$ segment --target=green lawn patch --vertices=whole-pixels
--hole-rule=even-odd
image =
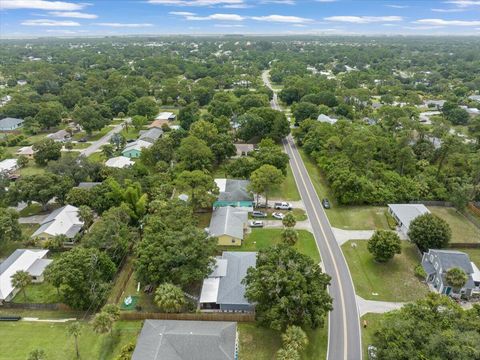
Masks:
[[[390,229],[386,215],[386,207],[376,206],[343,206],[338,204],[325,178],[318,167],[313,160],[306,155],[301,149],[300,153],[316,191],[320,199],[324,198],[328,198],[332,206],[332,208],[325,211],[332,226],[343,229],[360,230]]]
[[[384,314],[368,313],[361,317],[361,322],[362,326],[361,330],[362,336],[362,344],[364,359],[368,359],[368,345],[372,344],[375,332],[380,329],[381,324],[383,317],[384,319]],[[363,322],[365,319],[367,322],[367,326],[365,329],[363,326]]]
[[[372,255],[367,251],[367,241],[363,240],[352,240],[342,245],[342,249],[349,267],[353,280],[357,294],[362,297],[369,300],[395,301],[396,302],[413,301],[423,297],[428,293],[428,287],[414,276],[414,268],[421,260],[415,246],[411,243],[407,241],[402,241],[402,253],[396,256],[388,262],[383,264],[375,262]],[[351,246],[352,242],[356,244],[356,249]]]
[[[296,184],[295,179],[294,179],[290,165],[287,165],[287,174],[285,179],[283,183],[273,189],[272,190],[269,195],[269,198],[273,199],[277,199],[287,201],[296,201],[301,200]]]
[[[103,153],[101,152],[95,152],[88,156],[88,159],[94,162],[97,162],[102,163],[106,161],[106,159]]]
[[[158,311],[158,307],[154,304],[153,299],[153,293],[149,295],[143,291],[145,284],[141,284],[140,291],[137,292],[138,281],[135,278],[135,274],[133,271],[121,294],[117,303],[121,308],[125,297],[129,296],[136,297],[136,301],[135,306],[141,308],[141,311],[152,312]],[[126,271],[125,267],[122,271]]]
[[[243,360],[270,360],[275,358],[275,354],[282,347],[281,332],[259,326],[252,323],[238,323],[239,339],[239,358]],[[309,338],[309,344],[306,349],[301,355],[302,360],[322,359],[326,358],[328,335],[328,327],[325,325],[322,329],[308,330],[307,334]]]
[[[197,226],[203,229],[209,227],[210,222],[212,214],[211,212],[204,212],[200,213],[196,213],[195,216],[198,222]]]
[[[428,206],[429,210],[434,214],[443,219],[450,225],[452,232],[452,243],[480,243],[480,231],[470,220],[460,213],[454,208],[450,207],[442,207]]]
[[[21,230],[22,228],[22,233],[24,237],[28,238],[41,226],[38,224],[20,224]]]
[[[4,322],[0,328],[0,337],[3,343],[8,345],[8,351],[4,351],[0,352],[0,360],[25,360],[30,352],[35,349],[41,349],[45,351],[47,360],[72,360],[76,358],[75,353],[74,338],[68,335],[67,328],[69,324],[59,323],[19,322]],[[79,342],[80,354],[82,359],[92,359],[113,360],[117,356],[124,345],[132,342],[136,342],[136,338],[142,326],[142,321],[120,321],[115,324],[112,335],[108,334],[102,335],[96,334],[88,323],[82,322],[82,331],[79,337]]]
[[[22,240],[17,242],[0,242],[0,259],[5,259],[9,256],[17,249],[24,247]]]
[[[38,203],[32,203],[26,207],[19,212],[20,217],[26,217],[40,214],[43,211],[42,206]]]
[[[224,250],[231,251],[257,251],[282,242],[281,235],[282,229],[252,229],[252,233],[248,234],[241,247],[240,248],[232,247],[225,247]],[[305,230],[298,230],[299,239],[295,247],[300,253],[310,256],[316,263],[320,262],[320,255],[314,238],[312,234]]]
[[[31,284],[26,287],[26,301],[22,290],[14,297],[13,302],[16,303],[40,303],[45,304],[58,303],[62,301],[55,287],[47,282],[44,282],[39,284]]]
[[[40,166],[35,163],[36,162],[30,161],[28,165],[27,166],[20,169],[19,172],[20,176],[27,176],[44,174],[45,172],[45,167]]]
[[[79,142],[75,143],[70,144],[72,145],[72,149],[84,149],[88,148],[91,144],[92,143],[85,142],[81,143],[83,142]]]

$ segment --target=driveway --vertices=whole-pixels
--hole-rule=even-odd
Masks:
[[[399,309],[407,303],[397,302],[375,301],[371,300],[367,300],[357,295],[356,295],[360,316],[362,316],[368,313],[385,313],[390,311]]]
[[[92,143],[89,147],[81,151],[80,150],[80,155],[83,156],[87,157],[96,152],[100,150],[102,146],[110,142],[110,140],[114,134],[121,132],[123,128],[123,126],[125,122],[129,123],[131,122],[131,118],[127,118],[124,122],[118,125],[117,125],[110,131],[108,133],[98,140],[93,142]]]

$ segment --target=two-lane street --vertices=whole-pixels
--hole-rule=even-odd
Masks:
[[[356,360],[362,358],[360,322],[354,287],[344,256],[336,240],[327,216],[323,208],[298,150],[291,136],[283,140],[284,149],[290,158],[290,163],[295,180],[309,218],[317,245],[321,254],[323,270],[332,277],[329,292],[333,299],[333,310],[329,315],[328,360]],[[277,95],[275,91],[271,105],[275,110],[281,110],[277,100]],[[268,72],[264,72],[261,77],[267,87],[272,88],[268,77]]]

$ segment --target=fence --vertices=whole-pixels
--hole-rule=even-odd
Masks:
[[[475,203],[469,203],[469,205],[468,206],[471,211],[475,214],[480,217],[480,208],[476,206],[475,207]],[[476,203],[478,204],[479,207],[480,205],[480,204]]]
[[[432,206],[449,207],[453,207],[453,205],[451,202],[445,201],[411,201],[410,204],[422,204],[426,206]]]
[[[16,309],[39,310],[54,310],[69,311],[72,309],[66,305],[62,303],[45,304],[39,303],[4,303],[4,304],[0,306],[0,308],[12,309]]]
[[[472,249],[476,248],[480,248],[480,243],[449,243],[448,247],[451,248],[468,248]]]
[[[120,317],[121,320],[144,320],[148,319],[165,320],[185,320],[208,321],[226,321],[247,322],[251,322],[255,321],[255,313],[226,313],[222,312],[200,313],[159,313],[137,312],[121,312]]]

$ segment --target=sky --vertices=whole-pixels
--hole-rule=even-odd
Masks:
[[[448,0],[426,1],[404,0],[202,0],[86,0],[82,1],[18,0],[0,0],[0,38],[50,36],[150,35],[189,34],[272,34],[293,35],[297,34],[340,35],[398,35],[480,35],[480,0]]]

